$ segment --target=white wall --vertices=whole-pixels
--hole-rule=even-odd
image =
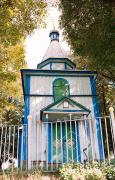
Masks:
[[[52,63],[52,70],[65,70],[65,64],[63,63]]]
[[[31,83],[30,94],[51,95],[53,94],[53,81],[59,77],[38,76],[31,76]],[[65,77],[62,76],[58,78],[63,78],[67,80],[70,85],[70,94],[73,95],[86,95],[91,94],[90,81],[89,77]]]
[[[46,132],[46,128],[44,127],[42,132],[42,129],[40,121],[40,110],[52,103],[54,102],[53,97],[45,97],[31,96],[30,99],[30,113],[32,116],[31,128],[29,134],[30,132],[30,137],[28,145],[28,148],[32,150],[28,152],[28,159],[32,161],[36,160],[37,161],[43,159],[41,160],[45,160],[44,150],[46,145],[46,137],[47,139]],[[53,95],[53,81],[58,78],[56,77],[52,77],[36,76],[32,76],[31,79],[30,94],[50,95]],[[64,77],[68,82],[70,85],[70,94],[73,95],[91,95],[90,80],[88,77]],[[72,99],[76,101],[86,107],[90,109],[92,112],[90,116],[90,117],[93,116],[94,118],[94,113],[93,106],[92,97],[72,97]],[[95,144],[94,142],[95,149],[97,149],[95,153],[95,156],[98,157],[98,146],[97,141],[96,128],[95,121],[94,119],[92,127],[93,133],[93,137],[95,140]],[[63,77],[59,77],[62,78],[64,78]]]

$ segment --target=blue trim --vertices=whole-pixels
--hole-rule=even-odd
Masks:
[[[27,97],[26,95],[25,99],[25,103],[24,116],[24,124],[28,124],[28,121],[27,116],[29,115],[30,109],[30,97]],[[30,76],[26,75],[26,82],[25,83],[26,87],[25,87],[27,95],[28,94],[30,94]]]
[[[67,162],[66,161],[66,142],[65,129],[65,123],[62,123],[62,142],[63,156],[63,163]]]
[[[78,162],[81,162],[81,153],[80,140],[79,129],[79,125],[77,121],[76,123],[77,133],[76,131],[77,135],[77,149],[78,155],[77,160],[78,158]]]
[[[66,71],[63,71],[58,74],[58,72],[56,73],[55,71],[57,70],[51,70],[49,71],[53,71],[55,72],[51,74],[50,72],[48,73],[43,73],[45,74],[41,73],[42,74],[38,73],[40,74],[34,74],[36,73],[31,74],[27,73],[28,74],[31,76],[39,76],[52,77],[61,77],[59,76],[64,77],[89,77],[95,74],[84,74],[86,73],[82,74],[78,73],[80,74],[69,74],[67,70]],[[64,72],[64,74],[62,73]]]
[[[77,70],[73,70],[69,71],[71,70],[66,71],[60,70],[48,70],[34,69],[21,69],[22,74],[23,73],[46,73],[46,74],[50,73],[54,73],[56,75],[58,73],[62,73],[65,74],[65,73],[69,74],[67,73],[72,74],[70,73],[75,74],[85,74],[90,75],[88,74],[93,75],[97,75],[97,72],[95,71],[91,71],[81,70],[83,71]],[[30,75],[32,74],[28,74]],[[36,74],[38,75],[40,74]]]
[[[95,114],[96,123],[97,132],[98,144],[99,150],[100,160],[103,160],[104,157],[103,152],[102,138],[101,133],[101,128],[100,123],[101,123],[99,118],[96,118],[96,117],[100,117],[99,107],[98,104],[97,97],[92,97],[93,104],[94,116]],[[95,80],[93,76],[91,76],[90,79],[91,88],[92,94],[96,94],[96,87]]]
[[[46,73],[42,74],[44,73],[39,74],[41,73],[37,74],[34,73],[32,74],[26,73],[28,74],[29,74],[29,75],[34,77],[35,76],[40,76],[53,77],[60,77],[61,75],[62,79],[64,77],[89,77],[93,75],[91,74],[69,74],[67,70],[65,71],[63,71],[62,72],[62,73],[60,72],[58,75],[55,71],[57,70],[52,70],[56,73],[52,74],[54,73],[50,74],[50,71],[48,75],[48,73],[44,74]],[[65,72],[64,75],[63,72]]]
[[[26,126],[24,126],[23,135],[23,160],[27,160],[27,144],[28,140],[27,138],[28,136],[28,132],[27,134],[28,130],[28,127]],[[24,115],[24,124],[27,125],[28,125],[28,121],[27,116],[29,115],[30,111],[30,97],[26,96],[25,98],[25,102]],[[26,93],[28,93],[29,95],[30,91],[30,76],[26,75]]]
[[[70,59],[66,58],[49,58],[43,61],[37,65],[37,69],[41,68],[45,66],[51,62],[56,63],[54,62],[62,63],[60,62],[64,63],[65,62],[70,66],[75,69],[76,68],[76,64],[71,61]]]
[[[54,97],[54,95],[50,95],[46,94],[48,95],[44,94],[46,95],[42,94],[25,94],[25,96],[32,96],[45,97]],[[89,97],[96,96],[98,95],[87,94],[89,95],[84,94],[78,95],[80,94],[76,95],[69,95],[70,99],[72,97]]]
[[[49,109],[51,110],[47,110],[47,112],[88,112],[85,110],[62,110],[58,109],[60,110],[56,109]]]

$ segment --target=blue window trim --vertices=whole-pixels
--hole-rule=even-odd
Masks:
[[[100,117],[99,107],[96,95],[95,97],[92,97],[93,104],[94,114],[94,116],[95,114],[97,132],[98,144],[99,150],[100,160],[103,160],[104,156],[103,151],[102,138],[101,131],[101,127],[100,123],[101,123],[99,118],[96,118],[96,117]],[[91,76],[90,79],[91,88],[92,94],[96,94],[96,86],[94,76]]]
[[[55,102],[54,89],[54,85],[57,80],[61,80],[65,81],[68,85],[69,89],[69,95],[67,96],[70,96],[70,85],[68,81],[66,79],[62,78],[56,78],[52,83],[52,89],[54,101]]]

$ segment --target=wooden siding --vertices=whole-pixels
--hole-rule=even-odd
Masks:
[[[32,116],[31,127],[29,130],[29,134],[28,149],[31,149],[31,151],[28,151],[28,157],[29,161],[46,161],[46,157],[47,157],[45,153],[47,148],[47,143],[48,139],[47,134],[48,129],[47,124],[42,124],[40,121],[40,110],[44,108],[50,104],[54,102],[54,101],[53,97],[45,97],[31,96],[30,99],[30,113]],[[58,78],[58,77],[38,76],[31,76],[30,90],[30,94],[47,95],[53,95],[53,81]],[[88,77],[64,77],[67,80],[70,86],[70,95],[91,95],[90,78]],[[94,117],[94,109],[93,104],[92,97],[86,97],[82,96],[84,97],[72,97],[73,100],[76,101],[87,108],[91,110],[91,115],[90,113],[89,118]],[[93,143],[92,141],[95,150],[94,153],[94,157],[98,159],[99,157],[98,144],[97,140],[96,123],[95,119],[94,118],[91,122],[92,130],[92,136],[94,140]],[[82,150],[85,145],[84,138],[83,129],[83,125],[79,124],[80,138]],[[81,157],[81,161],[83,159],[82,155]],[[62,77],[59,78],[64,78]]]
[[[52,70],[65,70],[65,64],[63,63],[52,63]]]
[[[45,95],[53,95],[53,81],[59,77],[38,76],[31,76],[30,95],[31,94],[36,94],[40,95],[38,94]],[[88,77],[64,77],[68,82],[70,86],[70,95],[91,95],[90,80],[90,78]],[[62,77],[64,76],[60,77],[58,78],[64,78]]]

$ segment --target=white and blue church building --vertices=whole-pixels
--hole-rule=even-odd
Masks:
[[[40,64],[38,64],[36,69],[21,69],[22,82],[24,98],[24,119],[23,124],[28,128],[25,128],[24,133],[22,156],[23,161],[26,161],[29,169],[36,165],[45,167],[49,168],[50,167],[58,166],[64,163],[75,163],[79,162],[99,160],[103,160],[103,147],[101,129],[99,106],[98,106],[96,90],[96,78],[97,74],[95,71],[85,70],[78,70],[76,64],[71,61],[67,56],[60,44],[59,39],[59,32],[56,30],[52,30],[49,35],[50,39],[50,43],[48,48]]]

